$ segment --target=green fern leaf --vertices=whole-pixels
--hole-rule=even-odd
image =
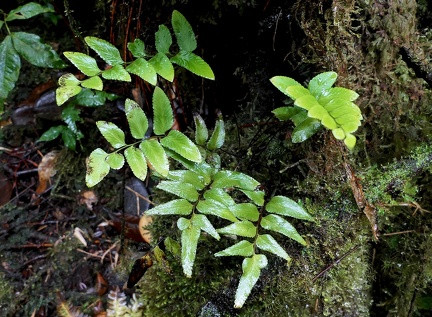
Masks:
[[[214,256],[218,257],[223,256],[240,256],[249,257],[253,255],[254,253],[254,246],[251,242],[244,240],[241,241],[225,249],[214,254]]]

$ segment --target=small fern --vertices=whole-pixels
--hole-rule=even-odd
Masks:
[[[107,310],[107,317],[139,317],[143,316],[143,304],[140,303],[138,298],[137,298],[135,292],[133,295],[128,305],[126,295],[117,288],[115,290],[111,290],[108,296],[108,304],[109,308]]]
[[[272,111],[281,120],[292,119],[296,127],[293,132],[293,143],[302,142],[307,139],[318,131],[321,125],[332,131],[335,138],[339,140],[343,140],[346,146],[352,151],[356,143],[356,138],[353,134],[361,124],[362,116],[361,112],[358,106],[352,102],[359,98],[357,93],[351,90],[340,87],[332,87],[337,78],[336,72],[326,72],[318,75],[311,79],[307,88],[303,87],[300,83],[291,78],[283,76],[275,76],[269,80],[282,92],[294,100],[294,107],[281,107]]]

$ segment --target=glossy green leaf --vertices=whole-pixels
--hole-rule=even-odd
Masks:
[[[177,39],[177,43],[181,50],[188,51],[186,52],[191,52],[195,50],[197,46],[197,41],[196,43],[195,35],[191,26],[184,16],[175,9],[172,14],[172,24],[176,39]]]
[[[207,148],[211,151],[221,148],[225,140],[225,131],[224,122],[221,115],[219,115],[219,117],[217,121],[216,120],[215,128],[207,144]]]
[[[21,61],[19,56],[13,46],[11,38],[8,34],[0,44],[0,113],[4,112],[3,111],[3,102],[7,97],[10,92],[14,88],[15,84],[18,79],[21,66]]]
[[[207,199],[205,200],[200,200],[196,207],[198,211],[202,212],[201,213],[215,216],[228,220],[232,222],[237,222],[238,220],[237,219],[228,208],[215,201]]]
[[[295,106],[311,111],[309,110],[317,106],[322,107],[318,102],[313,95],[309,94],[305,94],[295,100],[294,104]]]
[[[167,177],[168,179],[180,181],[192,184],[198,190],[202,190],[205,186],[205,184],[202,176],[195,172],[188,170],[174,170],[176,171],[171,171],[169,172]]]
[[[308,89],[300,85],[294,85],[296,86],[291,86],[287,87],[285,94],[287,95],[294,100],[295,100],[304,96],[308,96],[311,95]]]
[[[296,106],[293,107],[293,108],[298,110],[299,111],[290,118],[293,122],[295,126],[297,126],[303,122],[305,120],[309,118],[307,114],[307,110]]]
[[[173,81],[174,77],[174,69],[172,64],[168,57],[163,53],[157,53],[156,55],[149,60],[149,62],[154,68],[157,74],[158,74],[165,79],[171,82]]]
[[[332,130],[332,133],[336,139],[341,140],[345,139],[346,135],[343,129],[341,128],[336,129]]]
[[[185,216],[191,214],[193,207],[193,205],[185,199],[175,199],[177,200],[172,200],[166,203],[157,205],[156,207],[150,209],[145,213],[148,215],[181,215]]]
[[[165,55],[169,53],[170,46],[172,45],[172,39],[171,34],[168,28],[164,25],[159,25],[159,29],[158,30],[155,34],[155,44],[157,52],[162,54]]]
[[[217,231],[222,234],[235,235],[252,238],[253,237],[255,237],[257,230],[256,226],[251,222],[249,221],[239,221],[231,224],[225,227],[218,229]]]
[[[244,193],[249,199],[253,201],[256,205],[261,206],[264,204],[264,199],[265,193],[264,191],[256,190],[246,190],[240,189],[240,191]]]
[[[241,241],[225,249],[214,254],[214,256],[218,257],[223,256],[238,256],[249,257],[253,255],[254,253],[254,246],[251,242],[244,240]]]
[[[88,89],[83,89],[77,96],[76,101],[78,105],[86,106],[89,107],[93,107],[105,105],[107,99],[112,101],[118,98],[118,96],[114,94],[105,92],[106,91],[100,91]]]
[[[266,267],[268,263],[266,256],[262,254],[255,254],[250,258],[246,258],[243,260],[242,267],[243,274],[242,274],[235,296],[235,301],[234,308],[241,308],[244,304],[250,293],[252,289],[258,280],[262,269]]]
[[[333,130],[338,128],[338,125],[332,116],[327,113],[321,119],[321,121],[322,125],[328,129]]]
[[[138,58],[146,56],[145,51],[145,45],[143,41],[137,38],[137,39],[134,40],[134,42],[129,42],[127,45],[128,50],[130,51],[135,58]]]
[[[181,50],[179,53],[170,59],[172,62],[186,69],[195,74],[204,78],[214,80],[215,78],[214,74],[211,68],[202,58],[197,55],[193,53]]]
[[[262,218],[260,225],[265,229],[277,232],[282,234],[298,242],[303,245],[307,244],[297,231],[290,223],[280,216],[272,214],[270,214]]]
[[[262,234],[264,235],[259,235],[256,241],[256,243],[257,247],[264,251],[267,251],[279,256],[288,261],[290,261],[290,257],[287,253],[272,236],[268,234]]]
[[[54,126],[49,129],[43,133],[41,137],[38,140],[38,142],[46,141],[50,141],[56,139],[62,132],[66,127],[64,125],[60,125],[58,126]]]
[[[186,199],[191,202],[194,202],[198,200],[199,195],[197,191],[194,186],[188,183],[181,182],[177,181],[161,181],[156,187],[165,191],[173,194],[182,198]]]
[[[153,139],[149,139],[144,141],[140,143],[140,149],[142,150],[148,161],[157,173],[164,177],[168,176],[169,168],[169,163],[167,155],[165,151],[158,141]]]
[[[165,147],[170,149],[187,159],[194,162],[201,162],[202,158],[198,148],[192,141],[179,131],[175,130],[171,130],[167,136],[161,139],[160,143]]]
[[[102,77],[105,79],[112,80],[116,80],[128,82],[131,82],[131,78],[129,74],[124,68],[123,66],[118,64],[119,65],[115,65],[111,68],[107,69],[102,72]]]
[[[182,231],[186,229],[191,226],[191,220],[189,219],[185,219],[187,218],[180,217],[177,221],[177,227]]]
[[[317,119],[322,120],[322,118],[328,115],[328,113],[326,109],[317,103],[316,105],[309,109],[308,114],[309,117]]]
[[[304,120],[298,125],[296,127],[293,131],[292,136],[292,142],[295,143],[300,143],[306,140],[316,133],[321,128],[321,124],[319,120],[312,118],[308,118]]]
[[[297,203],[291,199],[287,197],[283,196],[275,196],[266,204],[265,208],[268,212],[291,217],[298,219],[306,220],[310,221],[314,221],[312,217]]]
[[[15,49],[20,55],[22,57],[32,64],[39,67],[60,68],[67,66],[53,49],[52,47],[46,44],[42,43],[40,37],[34,34],[23,32],[12,32],[10,35],[12,39],[13,45]]]
[[[142,151],[132,146],[129,146],[124,152],[124,153],[126,160],[130,167],[134,175],[139,179],[143,181],[145,181],[147,174],[147,163],[144,155]]]
[[[155,87],[152,100],[154,117],[153,120],[153,130],[156,135],[163,135],[166,131],[170,130],[173,124],[174,120],[171,104],[168,98],[162,89],[158,87]]]
[[[348,89],[340,87],[334,87],[326,91],[319,98],[319,100],[320,104],[325,105],[332,101],[336,99],[352,101],[356,100],[359,96],[355,91]]]
[[[310,80],[308,87],[309,90],[312,95],[318,99],[319,98],[320,98],[323,93],[331,88],[336,81],[338,76],[336,72],[326,72],[319,74]]]
[[[242,220],[257,221],[259,218],[259,212],[257,208],[254,204],[250,203],[239,203],[229,207],[231,212],[239,219]]]
[[[358,129],[359,125],[358,122],[347,122],[342,124],[341,127],[346,134],[348,134],[354,132]]]
[[[108,154],[106,160],[110,167],[110,168],[115,169],[119,169],[123,167],[125,160],[123,155],[122,154],[113,152],[113,153]]]
[[[81,122],[83,121],[81,117],[80,116],[80,110],[76,107],[71,104],[70,103],[67,107],[63,108],[61,115],[62,119],[67,125],[70,130],[76,135],[80,134],[80,132],[77,127],[76,122]]]
[[[108,173],[110,169],[109,165],[106,161],[107,154],[103,149],[97,148],[91,153],[87,161],[87,165],[86,176],[85,180],[88,187],[92,187],[99,183]]]
[[[108,122],[104,121],[97,121],[96,124],[99,130],[104,137],[111,145],[112,146],[117,149],[122,147],[126,145],[125,141],[125,137],[124,133],[118,126],[113,123]]]
[[[193,118],[194,118],[195,128],[195,140],[196,144],[200,145],[204,145],[208,138],[208,130],[204,120],[198,113],[194,113]]]
[[[58,83],[61,86],[77,86],[81,83],[80,82],[76,77],[76,76],[70,73],[66,73],[59,78]]]
[[[123,59],[121,58],[119,50],[115,46],[108,42],[102,39],[94,37],[89,36],[85,37],[85,41],[89,46],[91,48],[109,65],[120,65],[124,63]]]
[[[199,238],[201,231],[200,227],[195,226],[191,226],[182,231],[181,240],[181,248],[182,246],[181,255],[181,260],[184,274],[190,278],[192,275],[192,271],[196,255],[196,251]]]
[[[93,76],[81,82],[81,85],[82,87],[96,90],[101,91],[103,90],[103,83],[99,76]]]
[[[101,71],[98,67],[95,59],[85,54],[78,52],[64,52],[65,57],[71,61],[71,63],[75,65],[81,72],[87,76],[91,77],[92,76],[98,75]]]
[[[270,80],[272,84],[282,92],[282,93],[287,94],[287,88],[290,86],[298,86],[302,87],[302,85],[293,79],[285,76],[275,76],[270,79]]]
[[[345,144],[349,150],[353,150],[354,146],[355,148],[356,141],[356,137],[353,135],[349,133],[347,133],[345,138],[344,141]]]
[[[82,87],[78,86],[61,86],[56,89],[56,102],[58,106],[62,105],[63,104],[71,98],[80,93],[82,89]]]
[[[301,111],[299,107],[281,107],[274,109],[272,112],[279,120],[284,121],[285,121],[292,118],[295,115],[299,113],[299,111]]]
[[[247,175],[240,172],[233,171],[227,170],[222,170],[215,174],[213,182],[211,186],[213,188],[227,188],[236,187],[242,189],[251,190],[255,190],[260,183],[251,177]]]
[[[144,112],[136,102],[128,98],[127,98],[125,102],[125,110],[126,116],[132,136],[136,139],[143,139],[148,129],[148,121],[147,117]]]
[[[126,67],[126,71],[130,73],[134,74],[153,85],[156,85],[157,81],[157,75],[155,70],[152,64],[142,58],[139,58]]]
[[[24,5],[20,6],[15,9],[12,10],[7,14],[6,21],[10,21],[18,19],[28,19],[42,13],[53,12],[54,12],[54,9],[49,7],[43,6],[37,3],[33,2],[29,2]]]
[[[73,132],[73,131],[66,127],[62,132],[61,134],[62,140],[65,146],[69,149],[74,151],[76,147],[76,142],[79,138],[80,137]]]
[[[203,195],[205,199],[212,200],[221,204],[226,207],[229,207],[235,205],[235,202],[233,198],[226,192],[223,189],[219,188],[213,188],[205,191]]]
[[[220,240],[220,237],[216,230],[206,216],[201,214],[194,214],[192,218],[192,225],[200,228],[204,231],[211,235],[214,239]]]

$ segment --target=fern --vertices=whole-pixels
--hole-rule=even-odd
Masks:
[[[275,109],[273,112],[280,120],[292,119],[296,127],[293,132],[293,142],[302,142],[317,132],[321,125],[332,131],[335,138],[339,140],[343,140],[346,146],[352,151],[356,143],[356,138],[353,134],[361,124],[362,116],[361,112],[358,106],[352,102],[359,98],[357,93],[351,90],[340,87],[332,87],[337,78],[336,72],[326,72],[318,75],[311,79],[307,88],[303,87],[300,83],[291,78],[282,76],[276,76],[270,79],[273,84],[281,91],[294,100],[294,107],[283,107]]]
[[[141,304],[134,293],[128,305],[126,296],[122,291],[121,293],[118,287],[114,290],[111,290],[108,296],[108,304],[109,308],[107,310],[107,317],[139,317],[143,316],[143,304]]]

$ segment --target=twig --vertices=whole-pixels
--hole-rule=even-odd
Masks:
[[[382,234],[382,236],[390,236],[409,233],[415,232],[415,230],[405,230],[407,231],[403,231],[388,233]]]
[[[346,257],[353,253],[355,251],[361,246],[359,245],[357,245],[351,249],[334,262],[327,267],[318,274],[312,280],[313,283],[331,269],[338,264]]]
[[[154,203],[144,196],[143,196],[139,193],[134,190],[130,187],[129,186],[125,186],[126,189],[130,191],[137,196],[148,202],[149,204],[156,205],[155,203]]]

